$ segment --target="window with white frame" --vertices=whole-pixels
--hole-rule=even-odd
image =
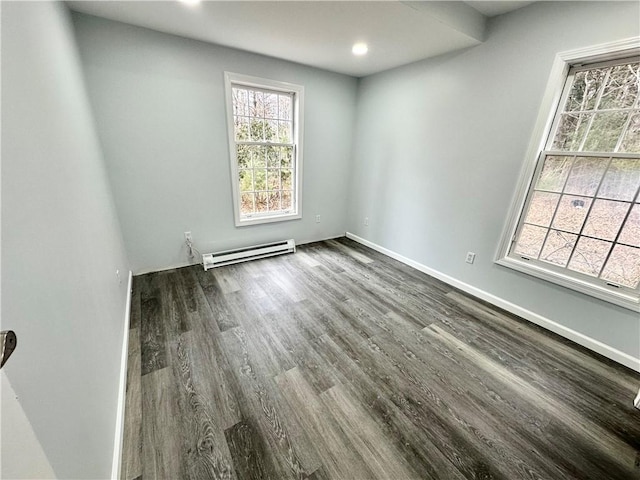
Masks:
[[[303,86],[226,72],[228,122],[235,222],[239,226],[301,218],[301,198],[300,191],[302,167],[302,132]]]
[[[504,242],[500,263],[623,306],[637,309],[640,290],[640,108],[639,100],[640,57],[636,55],[602,61],[602,54],[597,62],[581,59],[580,64],[569,65],[559,101],[542,147],[539,153],[518,214],[514,219],[508,242]]]

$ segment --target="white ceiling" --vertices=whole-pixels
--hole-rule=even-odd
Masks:
[[[401,1],[205,1],[196,5],[188,5],[174,1],[67,1],[72,10],[173,34],[266,55],[354,76],[361,77],[430,57],[480,44],[484,40],[487,17],[501,14],[532,3],[523,1]],[[363,57],[352,56],[351,49],[354,42],[366,42],[369,46],[369,53]]]
[[[502,1],[490,1],[470,0],[465,2],[484,15],[488,17],[491,17],[503,14],[520,8],[535,2],[531,1],[506,0]]]

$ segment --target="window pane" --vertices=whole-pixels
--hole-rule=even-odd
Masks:
[[[281,169],[281,181],[282,189],[288,190],[292,189],[292,170],[290,169]]]
[[[562,191],[573,162],[573,157],[557,156],[547,156],[544,160],[544,164],[536,185],[536,189],[557,192],[561,192]]]
[[[598,276],[612,244],[604,241],[581,237],[575,249],[570,262],[568,268],[591,276]]]
[[[267,164],[267,168],[279,168],[279,161],[278,148],[273,146],[266,146],[265,149]]]
[[[278,142],[278,122],[275,120],[265,120],[264,127],[264,140],[267,142]]]
[[[554,139],[552,148],[553,150],[578,151],[582,142],[592,114],[562,114]]]
[[[282,195],[282,209],[285,210],[289,210],[293,208],[292,193],[291,191],[283,191],[281,195]]]
[[[269,211],[280,211],[281,209],[281,202],[280,198],[281,194],[279,190],[274,192],[269,192],[268,197],[268,207]]]
[[[640,114],[633,115],[627,128],[627,130],[622,142],[620,149],[621,152],[640,153]]]
[[[291,143],[292,141],[291,126],[291,122],[287,122],[279,121],[279,143]]]
[[[636,159],[613,159],[598,193],[598,197],[632,201],[640,184],[640,160]]]
[[[263,93],[264,105],[264,114],[265,118],[277,119],[278,115],[278,95],[273,93]]]
[[[628,117],[629,113],[625,112],[603,112],[595,114],[591,127],[589,130],[583,150],[586,151],[611,152],[613,151],[622,133],[622,129]]]
[[[264,147],[260,146],[252,146],[250,147],[252,154],[253,167],[256,168],[265,167],[266,165]]]
[[[567,195],[563,195],[560,201],[553,223],[553,228],[579,234],[592,201],[590,198]]]
[[[245,141],[249,139],[249,125],[247,117],[234,117],[235,141]]]
[[[255,190],[258,191],[262,191],[266,190],[266,170],[254,170]]]
[[[261,142],[264,140],[265,120],[252,118],[250,125],[250,141],[257,141]]]
[[[640,247],[640,204],[634,204],[630,213],[621,232],[618,242]]]
[[[611,70],[610,75],[598,108],[600,109],[621,108],[631,107],[636,99],[638,92],[638,79],[640,78],[638,70],[639,64],[630,63],[630,64],[614,66]]]
[[[251,150],[249,146],[245,145],[237,145],[236,150],[236,156],[238,168],[252,168],[252,159]]]
[[[254,191],[253,184],[253,170],[239,170],[239,183],[240,191],[243,192]]]
[[[232,91],[233,111],[235,116],[248,116],[248,94],[247,90],[243,89],[233,88]]]
[[[283,168],[287,168],[291,167],[292,163],[293,155],[293,147],[281,147],[280,150],[280,155],[281,165]]]
[[[594,158],[579,157],[575,161],[565,187],[565,193],[590,196],[595,194],[601,179],[606,169],[609,160],[606,158]]]
[[[632,288],[636,288],[640,280],[640,249],[617,244],[613,249],[612,253],[602,273],[601,278],[611,282]]]
[[[267,171],[268,178],[267,176],[267,182],[268,190],[280,190],[280,170],[276,169],[271,169]]]
[[[574,80],[565,111],[581,111],[594,109],[597,96],[600,89],[606,73],[606,69],[601,68],[579,72],[575,75]]]
[[[266,212],[268,209],[267,195],[265,191],[260,193],[256,193],[255,196],[256,208],[256,212]]]
[[[243,193],[241,196],[241,202],[240,209],[242,215],[246,215],[250,214],[254,212],[254,193]]]
[[[615,240],[617,234],[629,208],[630,204],[621,202],[597,199],[591,211],[582,234],[606,240]]]
[[[547,231],[547,228],[524,224],[517,241],[515,248],[515,253],[532,258],[537,258],[544,242]]]
[[[566,265],[576,240],[577,239],[577,235],[567,233],[554,230],[551,230],[545,243],[540,259],[544,261],[562,266]]]
[[[292,106],[291,97],[286,95],[279,95],[279,118],[282,120],[292,120]]]
[[[535,191],[533,194],[525,220],[526,223],[544,226],[549,226],[556,209],[560,195],[553,193]]]
[[[259,91],[249,90],[249,113],[251,117],[264,118],[264,97],[263,93]]]

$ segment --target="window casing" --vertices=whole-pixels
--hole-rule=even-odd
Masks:
[[[303,86],[227,72],[225,76],[227,103],[227,116],[235,225],[242,226],[301,218],[302,143],[303,121]]]
[[[547,91],[546,122],[542,109],[537,128],[538,139],[534,138],[529,152],[531,164],[523,179],[518,196],[517,210],[513,211],[498,254],[498,263],[637,311],[640,295],[640,102],[638,92],[640,54],[638,38],[613,44],[558,55]]]

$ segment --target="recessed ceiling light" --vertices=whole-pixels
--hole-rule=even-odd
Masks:
[[[200,0],[177,0],[180,2],[191,6],[199,4],[202,1]]]
[[[368,52],[368,47],[366,43],[357,43],[353,45],[352,49],[352,53],[359,56],[364,55]]]

